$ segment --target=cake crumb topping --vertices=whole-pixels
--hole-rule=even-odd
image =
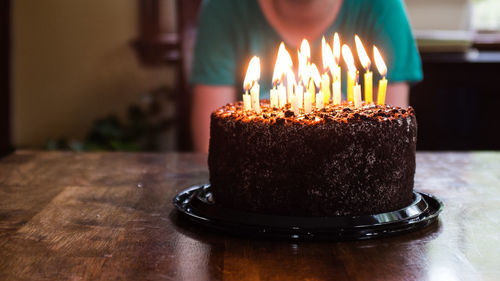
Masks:
[[[258,121],[266,123],[277,123],[281,122],[304,123],[337,122],[347,122],[359,120],[377,120],[381,122],[404,119],[415,114],[413,109],[410,105],[406,108],[396,107],[388,105],[364,104],[360,107],[356,107],[351,103],[344,102],[340,105],[327,105],[321,109],[316,109],[307,114],[301,109],[300,114],[296,115],[291,109],[289,103],[283,108],[271,108],[268,100],[261,100],[261,113],[245,110],[242,101],[232,104],[227,104],[214,112],[217,117],[229,117],[243,121]]]

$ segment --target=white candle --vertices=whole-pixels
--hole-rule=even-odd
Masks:
[[[361,94],[361,87],[357,82],[356,84],[353,88],[354,96],[354,101],[355,107],[361,107],[362,103]]]
[[[285,87],[284,87],[281,82],[278,86],[278,107],[280,108],[284,108],[287,102],[287,95]]]
[[[271,89],[270,92],[270,107],[273,108],[278,107],[278,94],[277,89]]]
[[[259,98],[260,92],[260,86],[257,81],[255,83],[251,89],[251,90],[252,108],[256,113],[260,113],[260,96]]]
[[[297,99],[297,101],[299,108],[303,108],[303,86],[301,85],[296,85],[295,88],[295,95]]]
[[[295,116],[298,116],[300,113],[298,103],[297,95],[293,95],[291,101],[292,110],[293,110]]]
[[[333,104],[336,105],[340,105],[341,103],[341,84],[340,80],[335,80],[332,85],[333,93]]]
[[[247,91],[243,96],[244,109],[248,111],[251,110],[251,97],[248,93]]]
[[[307,91],[304,94],[304,109],[305,113],[310,113],[312,110],[312,97],[311,92]]]
[[[292,80],[293,72],[292,73],[291,70],[287,72],[287,97],[288,103],[291,103],[294,91],[294,85],[295,81],[294,77]]]
[[[322,109],[324,106],[324,95],[322,91],[321,91],[316,94],[316,108],[318,109]]]

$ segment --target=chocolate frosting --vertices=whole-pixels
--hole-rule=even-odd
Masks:
[[[245,111],[241,102],[224,106],[212,114],[208,165],[215,202],[231,208],[256,212],[288,215],[311,216],[328,216],[374,214],[399,209],[411,203],[413,195],[417,125],[413,107],[403,108],[381,105],[364,105],[358,108],[346,103],[336,106],[329,105],[322,109],[306,114],[302,112],[297,116],[287,107],[283,109],[271,108],[265,100],[261,105],[262,111],[258,114],[252,111]]]

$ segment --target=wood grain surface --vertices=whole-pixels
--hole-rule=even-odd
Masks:
[[[256,241],[208,231],[184,220],[174,211],[171,202],[176,193],[191,185],[208,182],[206,155],[180,154],[81,153],[20,151],[0,160],[0,280],[500,280],[500,153],[417,153],[416,189],[434,194],[444,201],[445,208],[438,222],[421,231],[393,237],[358,242],[314,242]]]

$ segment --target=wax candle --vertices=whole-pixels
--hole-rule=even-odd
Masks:
[[[348,67],[348,71],[347,92],[347,100],[350,102],[354,102],[354,90],[355,80],[358,74],[357,70],[354,63],[354,59],[351,51],[349,47],[349,46],[345,45],[345,43],[342,47],[342,53],[344,60],[346,63]]]
[[[382,105],[386,104],[385,103],[386,92],[387,86],[387,79],[386,81],[387,68],[385,63],[379,51],[375,45],[374,47],[374,57],[375,63],[380,74],[381,74],[382,78],[379,82],[378,95],[377,100],[377,104]]]
[[[340,80],[335,80],[332,85],[333,93],[333,104],[336,105],[340,105],[341,103],[341,84]]]
[[[338,33],[334,33],[333,48],[333,54],[335,62],[335,65],[333,66],[332,73],[332,78],[333,104],[338,105],[342,104],[341,103],[341,69],[340,65],[341,49],[340,39]]]
[[[356,76],[356,72],[348,71],[347,90],[347,100],[348,102],[352,102],[354,101],[354,97],[353,92],[355,83],[354,82],[354,77]]]
[[[312,110],[312,96],[311,92],[307,91],[304,94],[304,112],[306,113],[310,113]]]
[[[330,79],[328,73],[324,73],[321,77],[321,91],[323,98],[323,102],[324,104],[328,104],[330,99]]]
[[[367,103],[371,103],[373,102],[372,91],[373,85],[372,78],[373,80],[373,75],[371,71],[370,70],[371,61],[368,56],[362,43],[358,35],[355,35],[355,40],[358,56],[360,60],[361,64],[362,64],[366,71],[364,76],[365,102]]]
[[[288,103],[291,103],[291,100],[294,94],[294,85],[296,84],[295,77],[295,76],[291,68],[287,70],[287,95]]]
[[[333,50],[333,54],[335,62],[332,72],[333,81],[337,80],[341,81],[341,69],[340,65],[341,49],[340,39],[338,33],[335,33],[334,35]]]
[[[361,90],[361,86],[357,83],[356,83],[353,89],[354,95],[354,101],[355,107],[361,107],[362,105]]]
[[[291,104],[292,110],[293,111],[295,116],[298,116],[300,113],[300,111],[298,103],[297,95],[293,95],[291,100]]]
[[[287,95],[285,87],[280,83],[280,85],[278,85],[278,107],[280,108],[284,108],[287,102]]]
[[[329,45],[326,41],[324,37],[322,39],[322,55],[324,72],[321,77],[321,84],[320,88],[324,98],[324,104],[329,104],[330,99],[331,95],[330,88],[330,81],[329,70],[333,71],[334,66],[335,64],[335,60],[333,54],[333,52]]]
[[[311,63],[309,67],[310,82],[309,83],[308,90],[311,94],[312,98],[312,103],[314,104],[316,103],[315,99],[316,93],[316,87],[320,88],[321,81],[321,77],[318,69],[314,63]]]
[[[258,113],[260,113],[260,96],[259,98],[260,85],[257,83],[260,78],[260,59],[254,55],[250,61],[244,81],[244,88],[245,92],[243,96],[244,107],[247,111],[252,109]],[[247,94],[250,89],[250,96]]]
[[[319,91],[316,95],[316,107],[317,109],[321,109],[324,108],[324,95],[322,91]]]
[[[299,109],[303,108],[303,86],[299,84],[297,85],[295,85],[295,96],[297,100],[297,102]]]
[[[278,93],[277,89],[274,89],[274,88],[270,90],[270,107],[273,108],[277,108],[278,106]]]
[[[252,87],[250,93],[251,91],[252,108],[256,113],[260,113],[261,109],[260,108],[260,86],[257,81]]]
[[[251,97],[248,93],[248,91],[246,91],[244,95],[243,93],[243,97],[244,109],[248,111],[251,110]]]
[[[377,104],[382,105],[386,104],[385,103],[386,93],[387,85],[387,81],[385,77],[383,77],[379,82],[378,93]]]

